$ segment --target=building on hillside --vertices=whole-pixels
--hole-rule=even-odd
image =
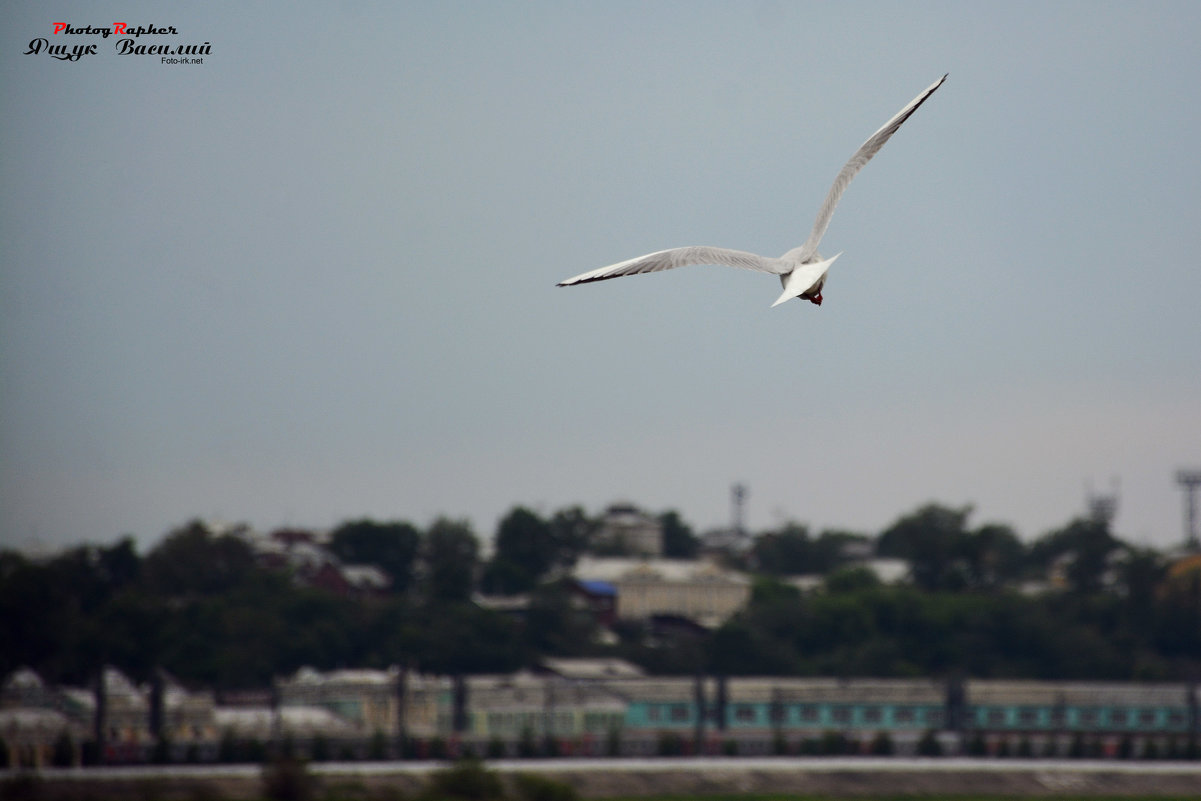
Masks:
[[[330,555],[329,560],[325,562],[317,569],[300,576],[307,585],[344,597],[362,597],[383,595],[391,585],[390,577],[381,569],[372,565],[358,565],[342,564]]]
[[[621,619],[646,620],[658,615],[677,616],[689,619],[710,627],[719,625],[745,605],[750,598],[750,580],[743,574],[724,569],[712,562],[659,559],[636,559],[583,557],[575,565],[574,574],[577,581],[604,582],[614,587],[616,594],[616,617]]]
[[[701,536],[701,551],[712,556],[727,554],[738,556],[745,554],[753,548],[753,540],[747,532],[742,529],[731,527],[713,529],[705,532]]]
[[[616,620],[617,605],[617,589],[613,584],[607,581],[595,580],[575,580],[572,585],[573,596],[579,599],[590,612],[594,622],[599,628],[610,629]]]
[[[596,545],[604,550],[635,556],[657,557],[663,554],[663,527],[658,519],[641,511],[630,503],[617,503],[608,507],[601,519],[600,526],[595,538]]]
[[[249,545],[260,567],[289,572],[297,583],[318,588],[343,597],[363,597],[384,595],[393,582],[385,571],[374,565],[345,564],[328,548],[329,534],[305,529],[279,529],[267,536],[244,526],[233,529],[237,536]]]

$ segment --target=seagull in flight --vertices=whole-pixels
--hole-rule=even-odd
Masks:
[[[842,253],[825,260],[816,250],[828,227],[837,203],[853,178],[897,131],[901,126],[945,81],[945,75],[922,92],[866,140],[839,172],[820,209],[809,237],[802,245],[787,252],[777,258],[766,257],[748,252],[708,246],[692,246],[659,251],[590,271],[562,281],[557,286],[569,286],[631,275],[661,271],[689,265],[709,264],[730,266],[778,275],[784,290],[772,307],[798,296],[820,306],[822,302],[822,292],[829,267]]]

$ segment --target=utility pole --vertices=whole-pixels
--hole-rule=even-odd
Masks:
[[[396,748],[397,758],[404,759],[408,751],[406,721],[407,681],[408,670],[407,665],[400,665],[397,673],[395,689],[395,694],[397,710],[396,731]]]
[[[152,674],[150,686],[148,727],[154,742],[153,762],[170,762],[169,745],[166,734],[165,707],[165,679],[161,668],[155,667]]]
[[[107,707],[106,666],[102,663],[96,677],[95,690],[95,712],[93,724],[94,728],[94,740],[96,748],[95,760],[97,765],[104,765],[106,761]]]
[[[465,676],[460,672],[456,672],[452,678],[452,728],[456,737],[460,737],[466,732],[468,723],[467,705],[468,701],[468,689]]]

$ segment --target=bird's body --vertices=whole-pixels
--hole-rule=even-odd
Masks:
[[[630,275],[660,271],[688,265],[711,264],[737,267],[777,275],[783,286],[783,291],[773,306],[795,297],[805,299],[817,305],[822,304],[822,292],[829,267],[840,254],[824,260],[816,249],[828,226],[835,207],[850,181],[914,112],[947,79],[945,74],[907,105],[869,138],[846,163],[836,178],[823,203],[808,239],[801,245],[776,258],[723,248],[698,246],[669,249],[656,252],[584,273],[560,282],[557,286],[568,286]]]

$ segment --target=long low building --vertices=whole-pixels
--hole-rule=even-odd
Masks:
[[[399,669],[315,671],[309,667],[277,680],[265,703],[215,706],[212,695],[169,688],[157,732],[174,746],[168,757],[202,762],[260,753],[267,742],[284,743],[316,758],[424,756],[466,751],[498,757],[536,754],[643,755],[694,752],[752,754],[787,753],[958,753],[1045,756],[1189,756],[1201,745],[1198,686],[1179,683],[1057,682],[1052,681],[649,676],[619,659],[555,659],[518,674],[451,677],[414,674]],[[10,764],[42,765],[65,758],[78,762],[79,743],[94,736],[95,703],[92,691],[44,686],[30,671],[19,671],[6,682],[0,710],[0,734]],[[106,760],[144,762],[157,744],[149,688],[135,686],[107,671]],[[54,754],[64,736],[76,746],[74,754]]]

